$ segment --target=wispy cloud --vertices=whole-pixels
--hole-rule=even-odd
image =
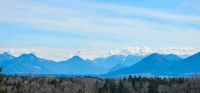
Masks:
[[[194,38],[199,38],[200,34],[200,15],[181,14],[159,9],[151,9],[142,7],[128,6],[124,5],[116,4],[101,3],[93,1],[79,0],[75,1],[63,0],[38,1],[30,0],[32,1],[20,0],[3,0],[0,4],[0,23],[5,24],[11,24],[18,25],[24,27],[29,27],[36,28],[47,33],[61,33],[64,35],[61,37],[56,37],[54,41],[57,46],[63,46],[64,43],[68,48],[75,47],[78,51],[82,47],[91,51],[95,50],[90,50],[91,47],[96,47],[101,49],[94,52],[96,53],[87,53],[82,50],[78,52],[83,55],[88,55],[88,57],[92,54],[103,54],[100,50],[104,50],[112,49],[120,49],[129,46],[147,46],[155,48],[164,47],[177,46],[175,47],[190,46],[196,48],[200,45],[200,41],[194,41]],[[16,41],[19,46],[22,39],[26,40],[29,35],[25,34],[25,35],[20,35],[20,40]],[[50,37],[54,38],[54,35],[48,36],[46,34],[39,37]],[[0,42],[10,45],[11,41],[6,43],[0,38]],[[66,51],[66,55],[75,53],[71,51]],[[8,30],[4,29],[0,31],[4,33]],[[54,39],[52,39],[47,42],[39,42],[42,43],[48,43]],[[7,37],[11,37],[15,35],[14,34],[7,36]],[[23,32],[17,31],[21,34],[24,34]],[[34,36],[32,37],[38,38],[38,36]],[[30,43],[29,47],[33,46]],[[2,28],[4,26],[0,26]],[[70,49],[74,51],[76,50]]]
[[[100,9],[110,10],[111,11],[121,15],[138,15],[147,17],[151,17],[156,19],[169,20],[174,21],[191,22],[200,23],[200,16],[185,15],[181,14],[177,14],[164,11],[158,10],[149,9],[137,7],[133,7],[120,5],[108,4],[92,3],[89,4],[94,6],[93,7]]]
[[[16,3],[10,2],[2,3],[1,6],[1,13],[0,20],[2,21],[15,22],[20,23],[29,24],[33,26],[47,27],[53,27],[57,29],[59,28],[62,29],[67,29],[65,28],[72,29],[80,29],[84,31],[94,31],[98,32],[98,30],[105,31],[122,31],[128,29],[123,26],[130,27],[128,28],[132,29],[131,26],[137,27],[138,26],[152,26],[152,24],[157,25],[159,25],[159,27],[163,27],[165,25],[169,25],[173,28],[173,25],[167,24],[165,24],[161,26],[159,22],[150,21],[150,22],[147,21],[143,19],[138,19],[126,17],[127,16],[143,16],[149,18],[153,18],[161,20],[165,20],[179,22],[198,24],[200,23],[200,16],[185,15],[169,13],[170,12],[164,12],[160,10],[142,8],[127,6],[118,5],[101,3],[96,3],[87,1],[71,2],[72,3],[68,2],[65,4],[69,5],[68,3],[73,4],[71,5],[76,5],[76,7],[69,7],[57,6],[49,5],[45,3],[31,2],[32,4],[24,2],[20,0],[19,2],[14,2]],[[121,15],[126,15],[125,18],[120,16]],[[13,4],[13,7],[8,5]],[[115,15],[113,17],[113,11]],[[104,12],[107,11],[111,13]],[[132,21],[127,21],[130,20]]]

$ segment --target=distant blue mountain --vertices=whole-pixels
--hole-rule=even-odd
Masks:
[[[133,65],[142,60],[146,55],[145,56],[139,55],[130,55],[126,56],[126,57],[123,63],[123,64],[128,66]]]
[[[9,62],[10,61],[14,59],[15,57],[6,52],[5,52],[1,54],[0,55],[0,67],[2,67],[8,64]]]
[[[123,68],[128,67],[127,65],[122,64],[118,64],[116,65],[107,72],[113,72]]]
[[[0,54],[0,62],[8,61],[14,59],[15,57],[6,52],[2,53],[4,54]]]
[[[5,53],[3,54],[7,56],[7,58],[3,57],[5,58],[2,57],[3,60],[8,60],[1,63],[0,62],[0,66],[3,66],[4,72],[4,73],[9,74],[69,74],[86,75],[93,74],[97,75],[98,74],[102,74],[107,73],[112,67],[113,69],[114,70],[116,70],[116,68],[114,68],[113,67],[117,67],[118,70],[119,69],[124,66],[126,66],[134,64],[143,58],[143,57],[138,56],[134,56],[130,55],[128,56],[114,55],[109,57],[96,59],[94,60],[85,60],[78,56],[75,56],[65,61],[57,62],[50,60],[39,58],[33,54],[23,54],[20,56],[15,58],[11,55],[7,53]],[[120,64],[124,65],[122,66],[116,66]]]
[[[200,52],[198,53],[196,53],[196,54],[189,57],[184,60],[183,60],[182,64],[183,62],[186,67],[187,65],[188,70],[187,68],[186,73],[188,72],[188,73],[192,72],[193,73],[200,73]]]
[[[153,53],[155,54],[152,54],[146,57],[142,60],[135,64],[131,66],[117,70],[118,71],[111,72],[108,74],[116,75],[120,75],[135,74],[154,74],[160,71],[161,70],[165,69],[165,68],[182,60],[181,58],[176,55],[171,54],[169,55],[162,55],[157,53]]]
[[[122,65],[127,66],[132,65],[138,62],[145,57],[143,56],[138,56],[130,55],[126,56],[120,55],[114,55],[104,58],[98,58],[94,60],[93,61],[97,64],[106,68],[109,70],[116,66],[117,65],[121,64]]]
[[[84,60],[78,56],[75,56],[65,61],[60,62],[56,62],[51,60],[47,60],[45,59],[39,58],[33,54],[22,54],[22,55],[13,59],[9,61],[5,61],[2,63],[0,64],[4,64],[3,67],[3,72],[6,74],[58,74],[75,75],[79,75],[100,74],[105,73],[105,71],[103,67],[98,66],[92,62],[87,60]]]
[[[151,74],[149,75],[164,76],[162,75],[171,76],[180,76],[191,75],[195,74],[200,73],[200,52],[195,54],[184,59],[183,59],[176,55],[172,54],[166,55],[155,53],[151,54],[147,56],[137,56],[131,55],[125,56],[119,55],[115,55],[104,58],[100,58],[93,60],[85,60],[78,56],[74,56],[71,58],[67,60],[59,62],[51,61],[53,60],[48,60],[41,58],[38,57],[33,54],[23,54],[19,57],[15,57],[7,53],[0,54],[0,64],[3,68],[3,73],[8,74],[54,74],[75,75],[98,75],[108,73],[105,75],[111,75],[113,76],[122,75],[120,76],[132,74],[138,75]]]
[[[118,64],[123,62],[125,58],[125,56],[121,55],[114,55],[104,58],[98,58],[94,60],[95,63],[104,67],[108,69],[112,68],[113,67]]]
[[[189,74],[190,75],[191,74],[200,73],[200,52],[199,52],[195,54],[191,56],[190,56],[183,60],[178,63],[174,64],[169,71],[172,72],[174,72],[170,74],[174,74],[183,75]]]
[[[75,74],[79,75],[86,74],[102,74],[106,72],[106,69],[100,66],[99,66],[93,62],[88,60],[85,60],[79,57],[79,56],[75,56],[65,61],[60,62],[56,65],[60,68],[63,68],[57,73],[66,74]]]
[[[50,69],[53,69],[55,62],[50,60],[46,60],[41,58],[36,57],[34,54],[24,54],[20,56],[13,59],[14,60],[8,61],[7,60],[7,64],[3,66],[3,72],[7,74],[46,74],[53,71]]]

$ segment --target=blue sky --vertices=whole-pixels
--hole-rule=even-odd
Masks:
[[[160,51],[164,54],[168,49],[170,53],[190,53],[199,50],[200,42],[198,39],[200,36],[200,11],[199,0],[125,0],[62,0],[2,0],[0,4],[0,52],[7,51],[16,55],[25,52],[33,52],[43,57],[55,59],[60,59],[65,58],[71,55],[80,55],[89,57],[106,55],[110,51],[118,53],[123,50],[132,51],[131,53],[138,53],[138,51],[149,52]]]

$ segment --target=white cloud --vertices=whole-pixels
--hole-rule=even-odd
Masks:
[[[120,53],[122,55],[131,55],[129,54],[136,55],[144,55],[152,53],[153,51],[151,48],[146,46],[147,47],[128,47],[124,49],[120,50],[119,54]]]
[[[144,47],[129,47],[119,50],[121,49],[115,50],[110,50],[109,54],[112,55],[147,55],[153,53],[169,54],[185,55],[191,55],[195,53],[200,51],[200,49],[196,48],[188,47],[174,47],[158,48],[151,48],[146,46]]]
[[[55,29],[55,31],[75,31],[87,33],[92,33],[97,36],[102,35],[102,39],[106,38],[106,40],[97,42],[95,38],[89,41],[95,41],[88,44],[94,47],[98,45],[104,47],[108,47],[116,50],[89,49],[75,49],[41,48],[1,48],[1,51],[8,51],[14,55],[18,55],[23,53],[32,52],[41,56],[49,59],[62,60],[70,57],[73,55],[79,55],[85,58],[93,58],[106,55],[113,54],[146,54],[154,52],[166,53],[170,53],[185,54],[192,53],[198,49],[193,48],[177,47],[153,49],[149,47],[130,47],[123,49],[119,49],[117,46],[123,47],[130,46],[130,42],[139,42],[139,46],[146,45],[150,46],[151,45],[157,46],[156,43],[161,45],[157,45],[162,47],[168,44],[167,46],[176,44],[182,46],[188,45],[195,46],[199,46],[200,44],[198,40],[194,42],[194,38],[199,38],[200,34],[200,30],[197,28],[190,25],[193,24],[199,26],[200,20],[200,16],[196,16],[179,14],[175,14],[160,10],[148,9],[144,8],[134,7],[119,5],[100,3],[96,3],[87,1],[60,1],[56,0],[55,2],[59,3],[58,6],[52,5],[47,3],[33,2],[31,1],[28,3],[23,0],[5,0],[0,3],[0,21],[3,22],[10,23],[23,24],[37,28]],[[136,16],[134,15],[144,16],[144,17],[157,19],[160,21],[165,20],[171,23],[165,23],[153,21],[148,21],[144,19],[130,18],[125,16]],[[110,41],[111,37],[115,37],[114,39],[118,38],[117,41],[123,39],[125,42],[116,42]],[[63,4],[66,6],[59,6],[59,4]],[[102,12],[105,10],[110,13]],[[112,13],[116,15],[112,17]],[[68,4],[73,4],[69,7]],[[124,16],[126,17],[119,17]]]
[[[2,3],[0,9],[1,14],[0,15],[0,20],[3,21],[14,22],[19,23],[28,24],[32,26],[47,28],[52,28],[62,30],[69,29],[73,29],[83,31],[95,32],[100,33],[109,33],[127,31],[131,31],[135,28],[135,31],[140,30],[156,30],[150,26],[157,27],[155,26],[165,29],[168,25],[170,28],[174,28],[174,26],[165,24],[164,25],[160,25],[160,23],[152,22],[147,22],[143,20],[140,20],[132,18],[127,18],[115,17],[99,10],[110,10],[110,12],[115,12],[119,15],[130,15],[128,16],[140,15],[148,17],[152,17],[156,19],[164,19],[173,21],[177,22],[178,21],[184,21],[184,23],[192,22],[192,23],[196,24],[200,23],[200,16],[190,16],[186,15],[174,14],[166,12],[164,12],[160,10],[156,10],[141,8],[126,6],[119,5],[109,4],[96,3],[87,1],[78,1],[78,3],[76,3],[76,1],[67,2],[59,1],[53,1],[55,2],[66,3],[66,6],[67,6],[69,2],[72,6],[75,3],[77,7],[69,7],[58,6],[49,5],[45,3],[32,2],[32,4],[28,3],[26,3],[23,1],[19,1],[14,3],[12,2],[5,2],[6,3]],[[179,31],[183,29],[178,29]],[[12,6],[9,5],[12,4]],[[117,25],[114,24],[119,24]],[[147,27],[145,28],[142,27]]]
[[[176,21],[191,22],[200,23],[200,16],[196,16],[186,15],[176,14],[163,11],[159,10],[142,8],[138,7],[127,6],[119,5],[110,4],[100,3],[91,3],[90,1],[89,5],[91,6],[91,5],[96,8],[101,9],[109,10],[123,15],[139,15],[143,16],[150,17],[158,19],[164,19],[169,20]]]
[[[22,0],[17,1],[19,2],[6,1],[0,4],[0,21],[13,23],[20,24],[24,24],[38,28],[54,29],[56,31],[66,31],[70,32],[74,31],[91,33],[96,34],[103,34],[108,35],[117,36],[121,38],[125,37],[132,36],[131,39],[135,37],[145,38],[146,35],[155,36],[155,35],[164,37],[166,35],[171,35],[171,33],[177,33],[173,35],[183,34],[182,36],[188,35],[188,33],[193,37],[196,35],[200,35],[199,33],[199,29],[188,25],[186,26],[179,24],[177,25],[157,22],[153,21],[149,21],[142,19],[133,18],[125,17],[114,16],[102,11],[104,10],[108,10],[111,12],[116,12],[116,15],[130,15],[128,16],[140,15],[148,17],[152,17],[156,19],[163,19],[177,22],[181,21],[181,22],[189,24],[190,23],[198,25],[200,21],[200,16],[190,16],[186,15],[174,14],[157,10],[126,6],[121,5],[109,4],[97,3],[86,1],[52,1],[58,4],[63,3],[67,6],[57,6],[46,3],[38,2],[37,1],[28,3]],[[195,33],[188,32],[190,31],[194,31]],[[172,39],[173,38],[177,37],[172,35]]]
[[[200,51],[198,48],[188,47],[169,47],[167,48],[160,48],[156,50],[157,52],[165,54],[170,54],[170,53],[174,54],[183,55],[190,55]]]

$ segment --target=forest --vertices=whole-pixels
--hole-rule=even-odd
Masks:
[[[182,77],[176,78],[171,78],[151,77],[131,76],[122,78],[108,79],[104,79],[93,77],[88,76],[82,77],[60,77],[40,76],[36,77],[26,76],[9,76],[1,75],[0,78],[0,93],[200,93],[200,77],[195,76],[197,77],[183,78]]]

